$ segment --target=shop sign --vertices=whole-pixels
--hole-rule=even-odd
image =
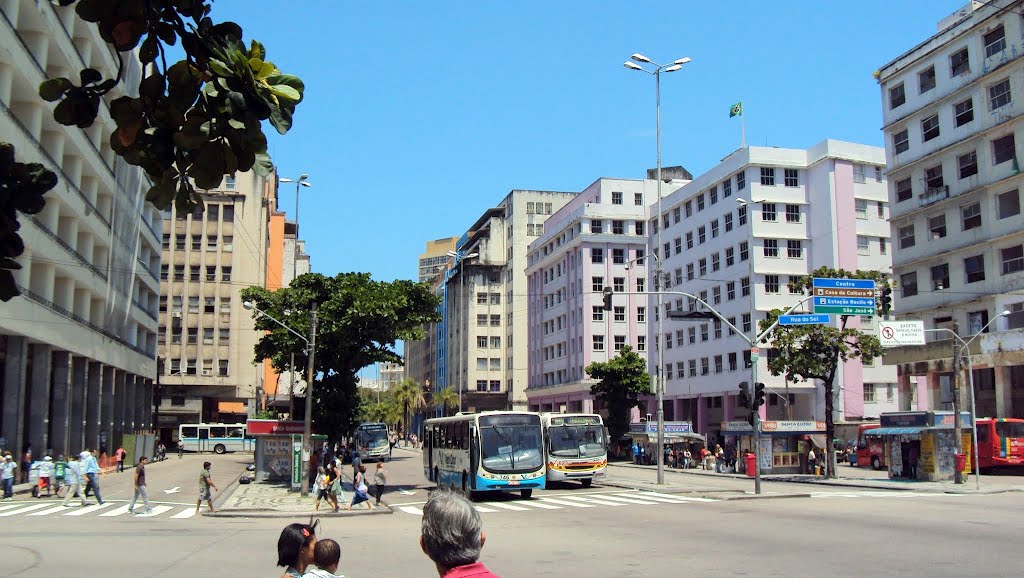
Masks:
[[[300,434],[304,433],[304,421],[262,420],[249,419],[247,422],[247,427],[248,435],[277,435]]]
[[[762,421],[762,432],[806,432],[811,431],[818,432],[825,432],[825,421]]]
[[[303,465],[302,456],[302,445],[301,441],[297,441],[299,436],[293,436],[292,451],[292,488],[301,487],[301,478]]]
[[[753,429],[750,423],[743,421],[727,421],[725,422],[721,422],[721,430],[724,432],[729,432],[752,433]]]
[[[597,416],[567,416],[563,417],[551,417],[551,426],[576,425],[601,425],[601,418]]]
[[[692,423],[688,422],[664,422],[664,432],[667,434],[683,434],[692,433]],[[630,433],[639,434],[657,434],[657,422],[630,423]]]
[[[929,412],[912,412],[882,413],[880,416],[880,427],[926,427],[930,425],[929,420]]]

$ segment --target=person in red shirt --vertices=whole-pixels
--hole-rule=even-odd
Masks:
[[[485,542],[486,537],[482,529],[482,521],[479,513],[471,502],[463,496],[449,490],[440,489],[434,491],[423,508],[420,543],[422,550],[434,563],[439,576],[443,578],[499,578],[479,562],[480,552]]]

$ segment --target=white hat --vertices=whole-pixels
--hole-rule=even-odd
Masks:
[[[87,459],[91,455],[89,451],[85,450],[87,451],[82,451],[79,456],[81,460],[82,459]]]
[[[53,460],[52,459],[50,456],[45,456],[43,460],[49,462]]]

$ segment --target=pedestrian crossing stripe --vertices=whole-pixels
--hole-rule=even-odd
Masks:
[[[556,497],[542,497],[529,500],[518,500],[513,503],[505,502],[485,502],[476,505],[477,512],[492,513],[502,510],[511,511],[527,511],[537,509],[589,508],[601,506],[658,505],[697,503],[718,501],[713,499],[646,492],[627,492],[625,493],[599,493],[580,495],[569,495],[561,494]],[[423,516],[422,508],[415,505],[395,506],[399,511],[416,516]]]
[[[185,519],[190,518],[196,515],[196,510],[190,506],[182,511],[170,517],[173,519]]]
[[[29,512],[35,510],[44,508],[52,504],[44,503],[42,504],[37,504],[26,506],[16,509],[0,512],[0,517],[12,516],[20,514]]]
[[[102,504],[89,505],[62,515],[66,516],[82,516],[99,510],[104,509],[111,505],[108,501]]]
[[[135,514],[130,513],[128,502],[112,508],[115,504],[109,501],[102,504],[94,504],[83,507],[79,506],[77,502],[72,506],[65,507],[61,502],[32,503],[28,502],[0,505],[0,516],[9,517],[24,515],[38,517],[54,516],[58,515],[79,517],[95,514],[99,517],[110,517],[149,518],[164,517],[172,519],[187,519],[196,516],[196,511],[194,506],[177,503],[173,504],[164,504],[158,503],[152,504],[152,511],[146,512],[144,503],[136,503]],[[173,515],[165,516],[164,515],[173,512]]]
[[[119,516],[128,513],[129,507],[130,505],[126,504],[113,510],[100,514],[101,517],[108,517]]]
[[[152,508],[152,511],[148,512],[143,511],[142,513],[138,513],[137,517],[143,518],[148,517],[154,517],[166,512],[172,509],[170,506],[158,505]],[[136,506],[138,509],[138,504]]]
[[[62,504],[55,507],[48,509],[34,512],[27,514],[30,516],[43,516],[62,511],[67,510]]]
[[[910,497],[961,497],[969,494],[953,494],[929,492],[919,492],[899,490],[877,490],[875,491],[835,492],[813,492],[809,495],[813,498],[842,498],[879,497],[901,498]]]

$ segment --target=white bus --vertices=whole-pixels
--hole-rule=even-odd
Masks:
[[[247,435],[246,424],[242,423],[231,424],[217,423],[207,424],[183,424],[179,426],[179,448],[185,451],[196,452],[213,452],[220,454],[227,452],[252,452],[255,447],[255,440]]]
[[[381,460],[390,454],[390,443],[388,426],[384,423],[374,423],[369,422],[359,425],[353,437],[360,456],[360,459],[364,461],[371,460]]]
[[[524,498],[531,497],[533,490],[545,488],[545,467],[542,430],[539,415],[531,412],[496,411],[425,420],[423,431],[423,459],[425,477],[439,487],[447,485],[470,495],[477,492],[511,490],[519,490]]]
[[[552,481],[580,481],[584,487],[590,487],[593,481],[603,479],[606,474],[607,460],[607,433],[600,415],[594,414],[566,414],[542,413],[541,418],[545,434],[545,442],[547,457],[547,480]]]

